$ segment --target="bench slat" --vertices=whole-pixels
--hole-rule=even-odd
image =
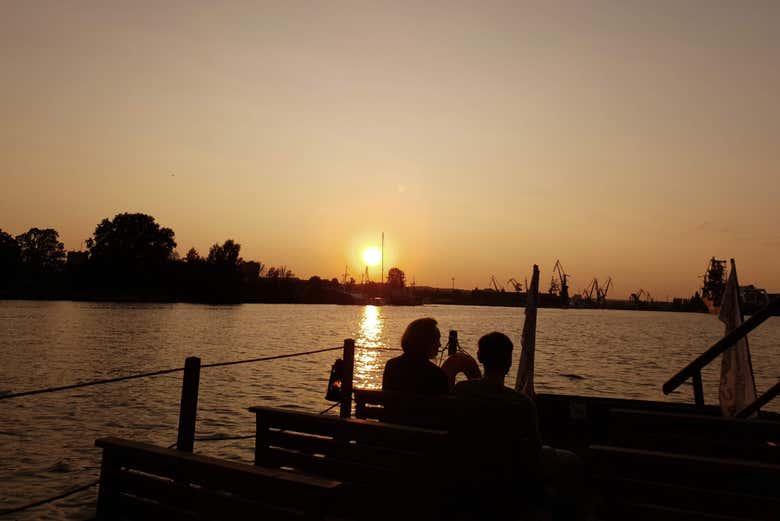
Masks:
[[[651,501],[662,502],[664,506],[690,510],[699,510],[713,514],[747,518],[765,521],[775,521],[780,510],[780,499],[719,491],[649,481],[595,476],[593,482],[603,490],[608,491],[611,498],[615,501],[622,503],[642,504]]]
[[[301,519],[305,514],[304,509],[283,509],[277,506],[269,505],[263,498],[262,494],[256,494],[254,500],[218,492],[158,478],[147,474],[124,470],[119,474],[119,484],[123,494],[141,498],[146,502],[151,501],[162,503],[167,508],[175,510],[183,515],[196,518],[215,519],[226,518],[234,520],[249,520],[267,516],[278,521]]]
[[[406,465],[410,465],[419,459],[420,453],[407,450],[396,450],[386,447],[377,447],[364,443],[347,442],[330,438],[309,435],[300,433],[276,430],[269,430],[264,439],[271,446],[300,451],[301,453],[311,455],[322,455],[339,460],[401,470]]]
[[[300,412],[268,407],[257,406],[248,409],[256,414],[258,425],[262,424],[263,428],[278,428],[290,431],[302,432],[348,440],[353,440],[370,443],[376,446],[391,446],[400,448],[407,447],[417,450],[421,450],[438,446],[447,438],[447,431],[398,425],[382,424],[372,421],[353,419],[344,419],[337,417]]]
[[[780,441],[780,423],[766,420],[749,420],[652,411],[643,411],[628,409],[612,409],[609,415],[609,444],[634,448],[642,448],[702,455],[736,457],[780,464],[780,448],[766,443]]]
[[[311,519],[320,518],[327,501],[338,497],[341,482],[321,477],[254,466],[171,450],[143,443],[115,438],[101,438],[94,443],[103,449],[103,458],[97,516],[99,520],[132,519],[224,519],[226,514],[231,518],[257,519],[258,514],[266,513],[270,519],[299,519],[304,513]]]
[[[255,490],[260,489],[272,491],[279,489],[276,493],[283,494],[287,492],[294,494],[301,494],[332,490],[340,486],[340,482],[315,476],[296,474],[239,463],[205,456],[179,452],[148,444],[115,438],[103,438],[96,441],[97,446],[109,451],[119,465],[169,478],[181,478],[185,475],[190,482],[218,490],[223,487],[233,490]]]

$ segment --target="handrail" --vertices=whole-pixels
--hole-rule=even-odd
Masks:
[[[738,412],[737,411],[736,417],[741,418],[745,418],[757,411],[764,405],[776,397],[780,392],[780,380],[775,385],[759,397],[753,402]]]
[[[738,340],[757,327],[777,311],[780,311],[780,297],[775,299],[753,315],[741,325],[727,334],[672,377],[663,385],[663,390],[664,394],[670,394],[681,385],[689,378],[694,377],[700,373],[701,369],[713,361],[716,357],[736,343]]]

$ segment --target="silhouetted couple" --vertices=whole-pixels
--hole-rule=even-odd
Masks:
[[[535,403],[526,395],[505,386],[505,378],[512,364],[513,343],[504,333],[492,332],[479,338],[477,357],[484,367],[483,378],[458,382],[453,390],[454,399],[437,401],[448,410],[441,415],[450,431],[457,453],[457,461],[453,461],[452,477],[455,484],[453,514],[477,515],[481,518],[492,519],[525,512],[534,504],[539,505],[544,494],[543,480],[554,484],[560,480],[561,452],[549,447],[542,449]],[[430,407],[415,404],[429,402],[423,397],[445,397],[450,391],[447,374],[432,361],[441,349],[441,334],[433,318],[422,318],[409,323],[401,339],[403,354],[386,362],[383,378],[383,390],[401,392],[411,406],[397,409],[403,412],[415,411],[414,418],[421,419],[426,415],[438,416],[438,412]]]

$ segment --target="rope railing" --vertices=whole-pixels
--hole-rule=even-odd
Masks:
[[[185,381],[188,375],[186,366],[181,367],[111,378],[83,382],[67,385],[0,395],[0,400],[9,399],[46,393],[50,393],[93,386],[107,384],[180,372],[185,372]],[[339,350],[344,347],[334,347],[248,359],[199,365],[198,359],[198,368],[220,367],[297,357]],[[54,502],[86,490],[100,483],[98,479],[59,494],[14,508],[0,509],[0,517],[23,511]],[[240,440],[254,438],[256,434],[246,435],[190,438],[190,441],[210,442]],[[352,343],[352,348],[369,349],[380,351],[399,351],[399,349],[391,348],[374,348],[362,346],[356,346]],[[337,401],[318,414],[324,414],[341,404]],[[177,448],[179,441],[168,446],[169,449]]]
[[[89,489],[99,484],[101,480],[97,479],[68,491],[43,499],[32,502],[21,506],[8,509],[0,509],[0,517],[27,510],[63,499],[70,496]],[[226,441],[252,439],[256,437],[256,433],[247,435],[212,437],[203,437],[195,438],[195,441],[205,442]],[[326,413],[340,404],[336,403],[317,413],[321,415]],[[173,443],[166,448],[170,449],[174,449],[178,443]]]
[[[0,401],[8,399],[60,391],[82,388],[92,386],[119,382],[180,372],[184,371],[185,367],[180,367],[150,372],[84,382],[15,393],[9,393],[0,395]],[[201,368],[219,367],[296,357],[332,351],[341,350],[343,347],[334,347],[314,350],[248,359],[224,362],[219,362],[200,365]],[[373,348],[357,347],[364,349],[396,351],[399,349],[387,348]]]
[[[59,500],[89,489],[100,483],[100,480],[98,479],[60,494],[17,507],[0,510],[0,516],[4,516],[23,511]]]

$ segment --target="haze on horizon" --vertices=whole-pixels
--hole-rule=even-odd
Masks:
[[[614,278],[616,298],[644,287],[657,299],[692,295],[711,256],[736,259],[741,281],[780,292],[780,172],[780,66],[780,2],[416,2],[235,2],[105,3],[101,2],[11,1],[0,6],[0,228],[16,236],[33,226],[57,228],[67,249],[79,249],[101,219],[126,211],[147,213],[174,230],[181,255],[194,245],[203,254],[211,244],[231,237],[242,244],[242,256],[272,265],[287,264],[298,276],[338,276],[347,264],[359,280],[361,251],[385,233],[385,267],[398,266],[420,285],[471,288],[514,277],[521,281],[538,262],[545,285],[557,257],[571,275],[572,291],[579,292],[594,278]]]

